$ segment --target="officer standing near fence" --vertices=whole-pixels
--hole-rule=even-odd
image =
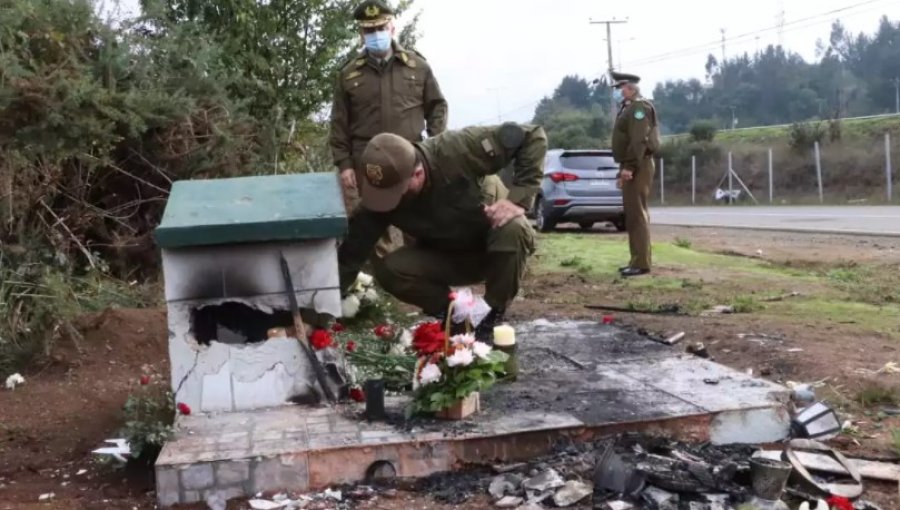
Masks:
[[[424,130],[430,136],[435,136],[446,130],[448,106],[430,66],[421,54],[412,49],[404,48],[395,40],[394,11],[380,0],[366,0],[354,12],[364,46],[363,51],[345,64],[338,74],[335,87],[331,118],[330,143],[334,162],[340,175],[351,214],[358,205],[362,177],[360,159],[368,141],[377,134],[384,132],[394,133],[412,142],[421,141]],[[399,233],[395,231],[387,233],[378,246],[378,255],[383,255],[403,243]]]
[[[613,130],[612,141],[613,156],[620,167],[619,183],[623,193],[623,204],[631,258],[627,266],[620,268],[621,275],[625,277],[639,276],[651,272],[651,243],[650,239],[648,202],[655,172],[653,156],[659,149],[660,142],[657,113],[653,104],[648,100],[640,96],[639,76],[612,71],[611,76],[613,83],[613,97],[620,106]]]

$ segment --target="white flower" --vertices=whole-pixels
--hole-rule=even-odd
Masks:
[[[378,295],[377,291],[373,288],[367,288],[362,295],[362,300],[370,302],[374,302],[378,300]]]
[[[483,359],[487,359],[492,350],[490,346],[485,343],[481,342],[475,342],[471,348],[474,354],[479,358]]]
[[[447,364],[452,367],[457,366],[467,366],[471,364],[474,360],[472,350],[465,348],[454,351],[453,355],[452,355],[447,358]]]
[[[399,344],[403,346],[404,348],[408,348],[412,346],[413,337],[412,333],[407,329],[403,329],[399,337]]]
[[[359,311],[361,304],[359,298],[353,295],[350,295],[342,301],[341,305],[342,307],[342,318],[352,318],[356,316]]]
[[[422,369],[419,377],[421,385],[425,385],[440,381],[442,374],[439,368],[436,364],[431,363],[427,363]]]
[[[6,388],[10,390],[15,390],[16,386],[21,385],[25,383],[25,378],[18,373],[16,373],[11,375],[6,379],[5,384]]]
[[[460,334],[462,335],[457,335],[450,338],[450,342],[454,345],[462,345],[468,347],[474,344],[476,340],[474,334]]]
[[[357,283],[364,287],[368,287],[373,285],[374,281],[372,276],[362,272],[360,272],[357,277]]]

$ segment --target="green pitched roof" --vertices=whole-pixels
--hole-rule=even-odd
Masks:
[[[337,176],[331,172],[323,173],[259,176],[219,179],[178,181],[173,184],[161,224],[154,233],[158,245],[163,248],[224,244],[317,239],[341,237],[345,232],[347,220]]]

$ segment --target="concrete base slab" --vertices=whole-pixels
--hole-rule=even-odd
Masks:
[[[639,431],[687,440],[754,443],[776,441],[787,436],[790,420],[787,407],[789,390],[653,342],[632,332],[593,323],[551,323],[541,321],[517,326],[521,372],[517,382],[499,384],[482,395],[482,412],[463,422],[416,421],[410,424],[368,423],[361,419],[362,406],[353,404],[318,408],[287,406],[251,411],[178,417],[176,436],[166,445],[156,465],[160,506],[201,501],[214,492],[249,494],[267,490],[312,490],[334,484],[360,482],[374,462],[390,462],[400,477],[416,477],[449,470],[467,463],[516,461],[546,453],[563,436],[583,441],[616,432]],[[399,416],[408,400],[394,397],[386,403],[393,416]]]

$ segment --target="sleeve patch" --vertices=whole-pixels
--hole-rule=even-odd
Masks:
[[[634,114],[634,118],[638,120],[642,120],[645,118],[645,114],[643,110],[641,109],[637,109]]]

